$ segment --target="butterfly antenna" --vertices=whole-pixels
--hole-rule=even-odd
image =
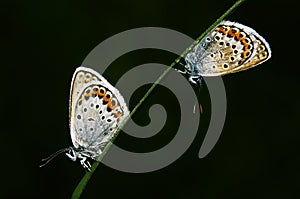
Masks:
[[[46,162],[42,164],[38,167],[42,167],[49,163],[51,160],[60,154],[65,152],[69,150],[71,148],[63,148],[65,149],[61,149],[50,155],[49,157],[42,159],[42,162]]]

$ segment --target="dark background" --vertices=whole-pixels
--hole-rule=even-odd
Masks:
[[[235,2],[234,0],[186,1],[155,0],[149,1],[60,1],[56,0],[36,1],[3,1],[1,6],[2,64],[1,71],[2,92],[0,112],[1,116],[1,198],[69,198],[85,172],[79,163],[73,163],[64,156],[59,157],[44,168],[38,168],[40,159],[61,148],[71,145],[68,123],[68,102],[70,81],[75,68],[80,65],[86,56],[96,45],[113,35],[132,28],[151,26],[170,28],[196,38]],[[217,144],[208,156],[203,159],[198,159],[198,153],[209,122],[209,101],[207,91],[204,87],[202,101],[204,109],[198,134],[192,145],[186,153],[171,165],[158,171],[142,174],[125,173],[100,165],[88,185],[82,198],[105,198],[110,197],[151,198],[182,197],[213,198],[298,198],[300,185],[300,174],[299,97],[299,44],[297,36],[299,29],[299,7],[295,1],[248,0],[227,19],[251,26],[269,42],[274,55],[269,61],[258,67],[248,71],[224,77],[228,103],[226,122],[221,136]],[[176,56],[155,50],[143,50],[124,55],[114,62],[105,75],[114,84],[124,71],[142,63],[155,62],[170,64]],[[177,105],[167,88],[158,87],[133,118],[140,125],[146,125],[150,121],[146,112],[151,104],[161,102],[169,110]],[[172,134],[164,136],[164,130],[158,135],[162,139],[152,138],[147,141],[133,140],[122,133],[115,142],[119,145],[133,151],[150,151],[161,147],[172,139]],[[131,110],[149,86],[144,86],[138,90],[131,100],[129,105]],[[178,118],[175,114],[169,114],[167,123],[164,129],[172,129]]]

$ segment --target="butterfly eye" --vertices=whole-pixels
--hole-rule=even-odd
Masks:
[[[71,149],[67,152],[73,157],[75,157],[75,154],[73,150]]]

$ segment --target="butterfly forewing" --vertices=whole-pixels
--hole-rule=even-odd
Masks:
[[[96,159],[101,153],[107,144],[115,134],[116,130],[122,121],[128,116],[129,112],[123,98],[120,94],[118,90],[108,83],[100,74],[93,70],[83,67],[79,67],[74,74],[71,88],[70,101],[70,122],[71,136],[74,147],[83,149],[82,153],[94,159]]]
[[[195,73],[204,76],[218,76],[237,72],[251,68],[268,60],[271,56],[271,51],[268,43],[257,32],[250,28],[239,23],[227,21],[223,21],[212,31],[207,35],[187,54],[185,58],[188,68]]]

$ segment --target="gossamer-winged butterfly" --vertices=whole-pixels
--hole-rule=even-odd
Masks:
[[[271,57],[271,50],[267,41],[253,29],[239,23],[227,21],[223,21],[208,34],[197,44],[193,48],[185,57],[186,64],[185,69],[190,76],[189,80],[193,83],[197,83],[202,76],[219,76],[246,70],[264,62]]]
[[[129,115],[129,111],[122,96],[117,89],[112,86],[105,78],[95,71],[91,69],[83,67],[78,67],[74,73],[72,80],[70,94],[69,118],[70,120],[70,131],[73,147],[62,149],[53,154],[42,161],[46,161],[42,166],[46,165],[51,160],[60,153],[65,153],[73,161],[79,159],[81,164],[85,169],[90,170],[91,166],[87,158],[90,158],[96,160],[101,154],[116,132],[118,128],[124,120]]]

